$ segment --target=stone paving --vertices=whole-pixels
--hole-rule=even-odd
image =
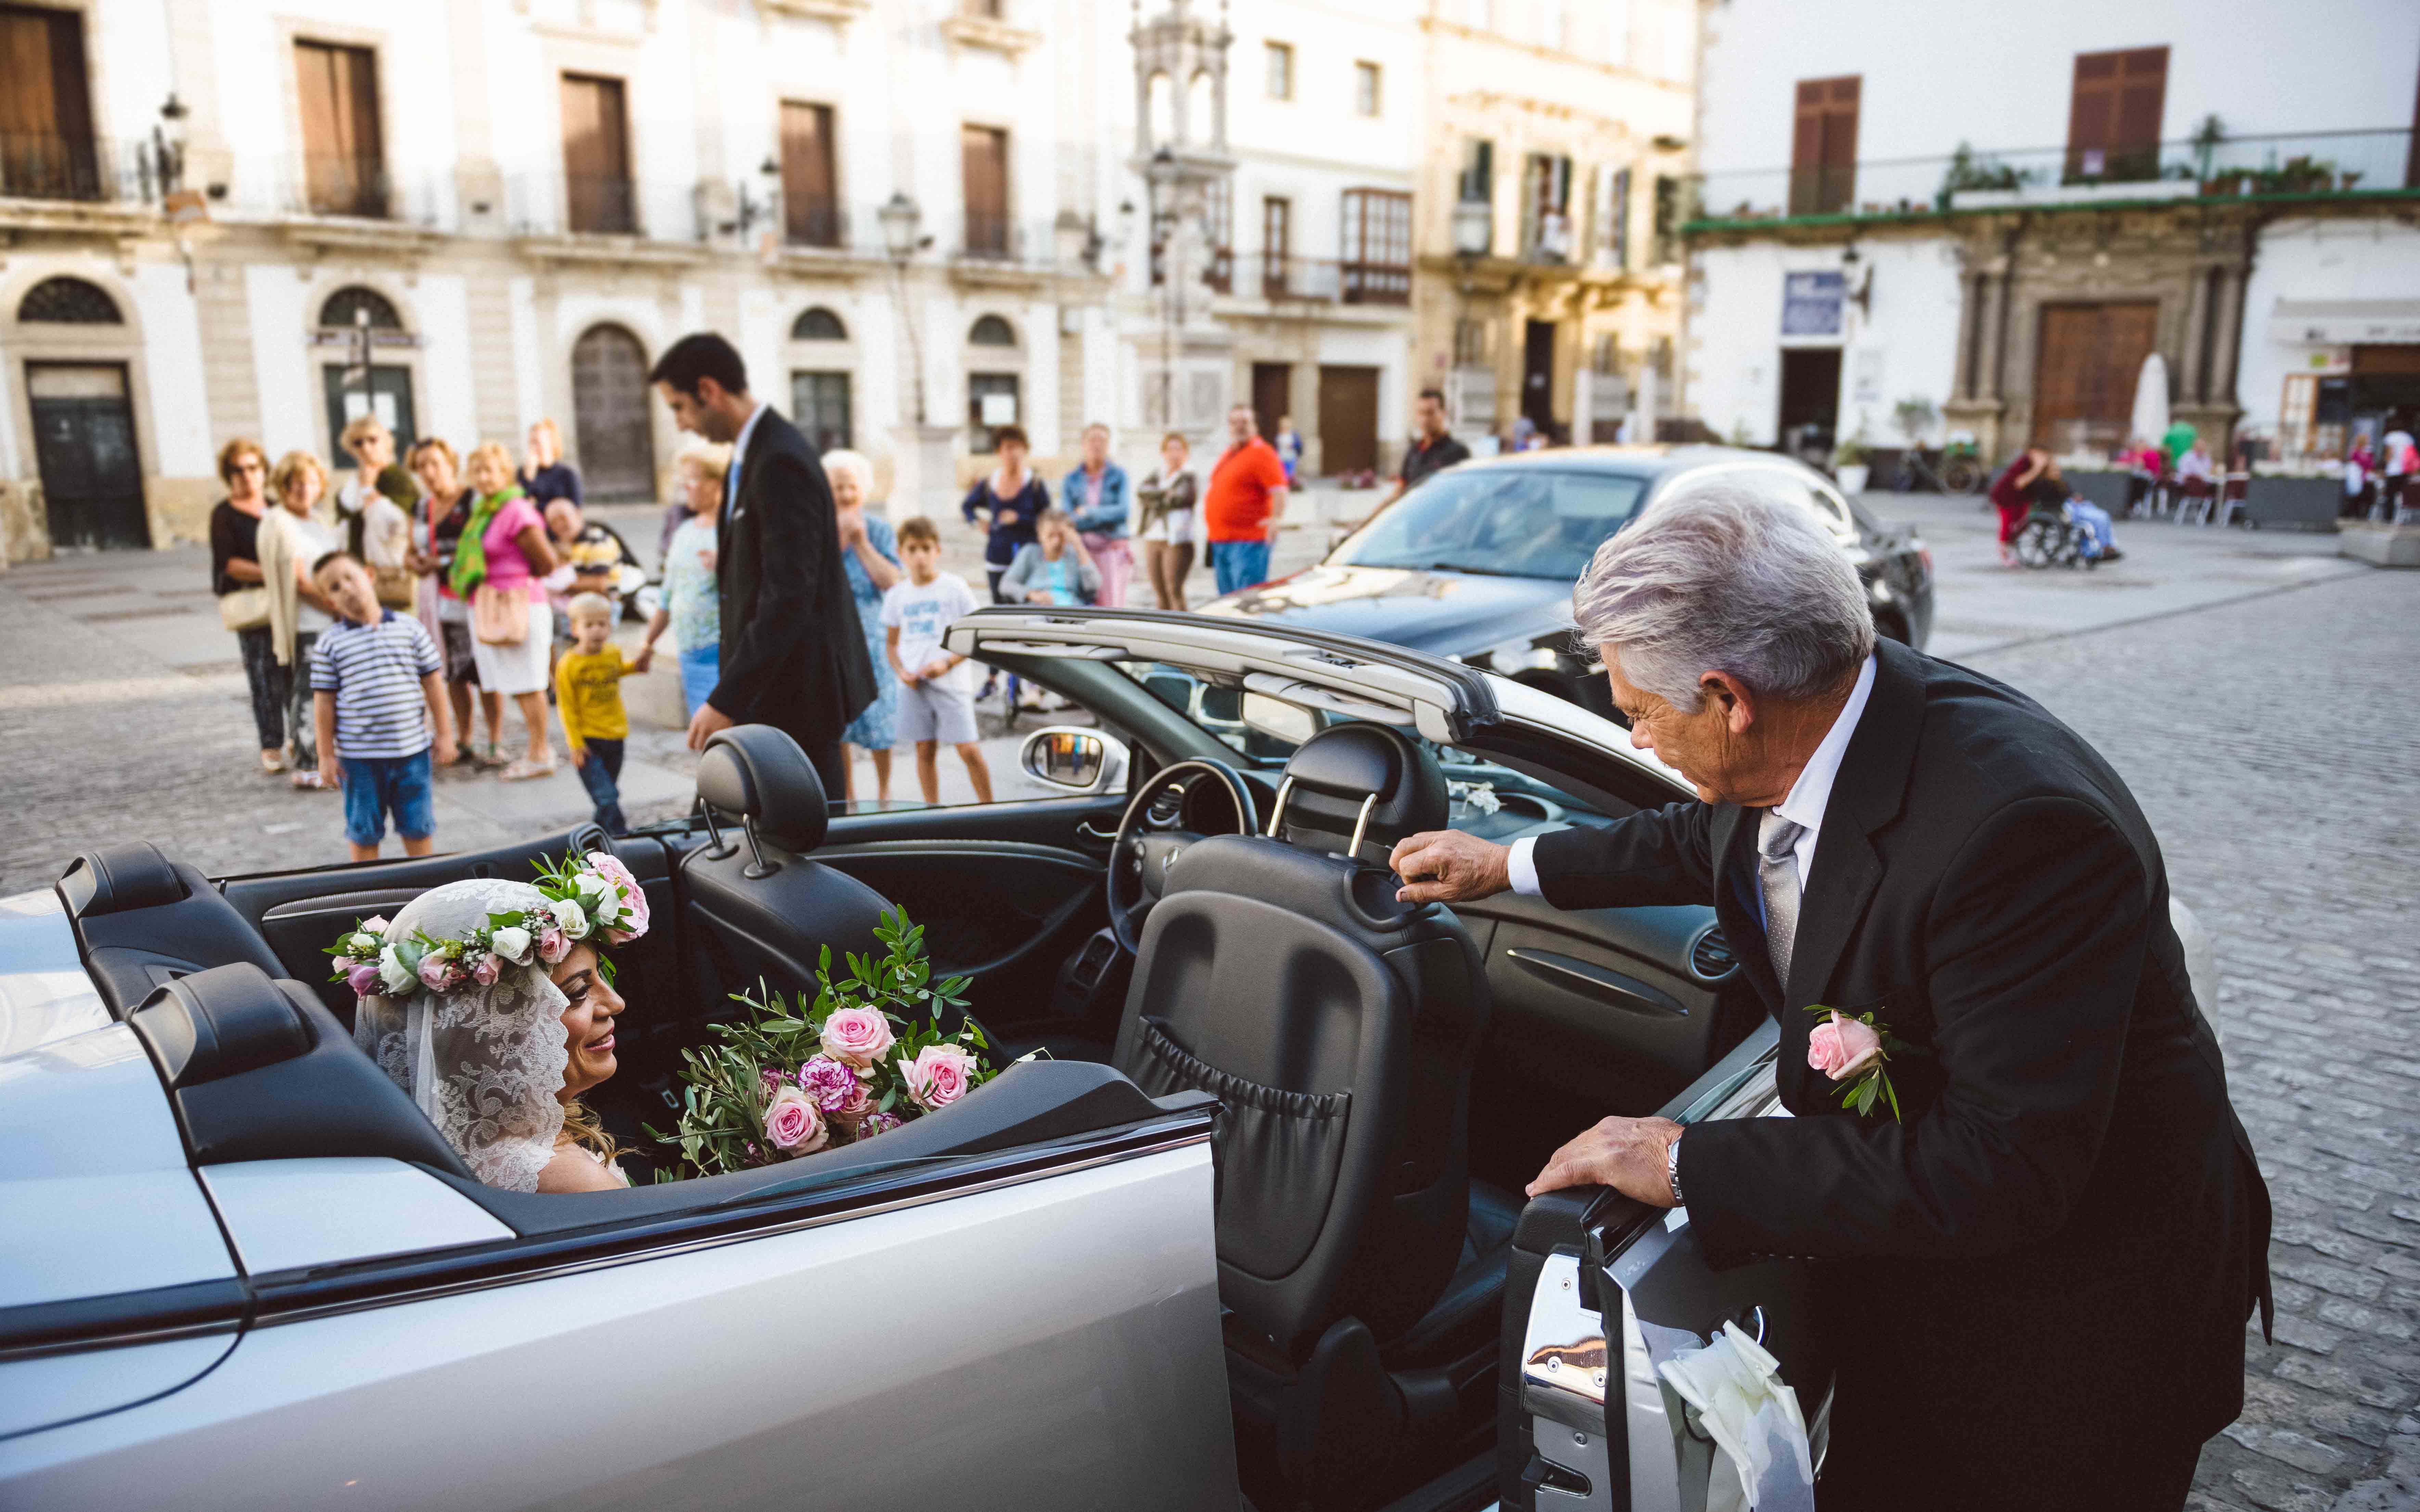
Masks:
[[[2420,932],[2411,921],[2420,880],[2420,576],[2342,564],[2328,539],[2120,525],[2130,560],[2092,575],[2006,573],[1990,566],[1990,521],[1962,501],[1869,496],[1875,513],[1920,525],[1941,571],[1941,619],[1932,649],[2030,690],[2107,752],[2132,783],[2164,844],[2175,888],[2215,935],[2222,979],[2210,1011],[2224,1033],[2235,1096],[2275,1199],[2276,1343],[2251,1338],[2244,1416],[2205,1450],[2192,1505],[2197,1512],[2377,1512],[2420,1508]],[[336,802],[254,776],[241,678],[190,551],[70,559],[0,573],[0,895],[49,883],[65,858],[101,840],[142,836],[214,873],[341,858]],[[585,811],[577,792],[448,779],[439,837],[448,849],[561,827]],[[677,788],[690,767],[673,730],[640,724],[631,753]],[[1309,523],[1280,547],[1284,567],[1316,556],[1326,532]],[[956,538],[953,563],[979,582],[970,539]],[[635,517],[624,531],[644,551],[653,540]]]

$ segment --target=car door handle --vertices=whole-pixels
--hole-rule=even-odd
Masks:
[[[1559,953],[1525,948],[1511,948],[1505,954],[1535,974],[1633,1013],[1654,1017],[1687,1016],[1686,1006],[1655,987],[1608,968]]]
[[[1097,828],[1088,820],[1080,820],[1075,827],[1077,835],[1081,839],[1106,845],[1115,842],[1116,835],[1114,830],[1105,831]]]

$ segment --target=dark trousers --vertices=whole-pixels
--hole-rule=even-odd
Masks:
[[[289,763],[296,771],[317,771],[318,760],[315,695],[311,685],[310,663],[318,632],[297,633],[291,661],[283,669],[288,685],[287,719],[291,733]]]
[[[828,804],[840,802],[845,791],[846,764],[843,742],[836,737],[828,741],[801,747],[815,769],[823,786]]]
[[[588,759],[574,769],[595,806],[595,821],[611,835],[626,833],[628,824],[619,802],[618,777],[624,762],[625,743],[624,739],[591,737],[584,742]]]
[[[260,750],[273,750],[285,745],[285,708],[288,695],[287,670],[275,659],[271,631],[266,625],[237,632],[240,656],[246,676]]]

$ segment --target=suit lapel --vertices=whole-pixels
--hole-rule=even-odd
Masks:
[[[1923,717],[1922,662],[1917,654],[1886,640],[1878,645],[1876,679],[1829,796],[1793,941],[1790,979],[1783,995],[1785,1013],[1812,1002],[1823,994],[1882,875],[1883,864],[1869,837],[1896,817],[1902,803]]]

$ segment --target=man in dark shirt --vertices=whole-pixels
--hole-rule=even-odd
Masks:
[[[1394,490],[1384,502],[1388,504],[1429,475],[1469,458],[1468,448],[1447,433],[1447,403],[1440,390],[1423,390],[1417,399],[1415,416],[1417,433],[1403,458]]]

